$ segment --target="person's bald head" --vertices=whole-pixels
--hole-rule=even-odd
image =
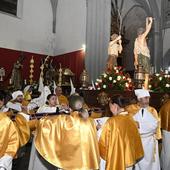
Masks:
[[[55,90],[56,95],[59,96],[62,94],[62,88],[58,86],[57,86]]]

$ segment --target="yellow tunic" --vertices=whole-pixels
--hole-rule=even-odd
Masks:
[[[29,141],[30,137],[30,129],[29,125],[27,121],[22,115],[18,114],[17,114],[14,121],[15,126],[19,135],[19,139],[20,147],[24,146]]]
[[[18,133],[19,137],[19,142],[21,148],[23,146],[29,141],[30,137],[30,126],[29,122],[31,121],[27,122],[27,121],[21,114],[17,114],[13,120],[14,125]],[[5,112],[4,114],[11,118],[14,115],[13,112],[9,111],[10,112]]]
[[[125,170],[126,168],[131,166],[135,164],[137,160],[138,160],[143,157],[144,153],[143,154],[143,149],[139,133],[135,123],[131,117],[127,115],[119,115],[117,116],[111,117],[106,123],[103,128],[102,133],[99,140],[99,145],[100,155],[102,159],[106,160],[106,170]]]
[[[83,120],[85,119],[80,118],[77,112],[74,112],[70,115],[63,115],[47,117],[40,120],[39,125],[37,129],[37,135],[35,139],[35,146],[38,151],[42,157],[55,166],[67,170],[80,170],[99,169],[99,155],[96,129],[94,121],[91,119]]]
[[[170,131],[170,98],[161,108],[159,114],[161,118],[161,127],[163,130]]]
[[[63,96],[65,95],[60,95],[59,97],[58,95],[58,100],[60,105],[63,104],[64,104],[68,105],[69,103],[67,97]]]
[[[24,106],[28,106],[29,102],[30,101],[28,101],[24,99],[25,100],[23,100],[21,105]]]
[[[28,91],[24,93],[24,99],[27,101],[31,101],[32,98],[30,92],[29,93]]]
[[[149,106],[147,109],[159,123],[158,126],[156,134],[156,139],[159,139],[157,140],[161,139],[161,124],[160,119],[156,110],[157,109],[152,108],[154,107]],[[128,106],[127,105],[126,109],[131,116],[133,116],[137,113],[139,113],[137,112],[141,109],[140,108],[139,104],[132,104]]]
[[[30,123],[26,120],[24,116],[18,113],[20,113],[27,114],[25,110],[25,113],[21,111],[22,112],[18,112],[16,115],[14,120],[13,121],[15,126],[17,130],[19,135],[20,147],[24,146],[29,140],[30,139]],[[28,101],[24,100],[23,100],[21,104],[21,106],[26,106],[30,103]],[[10,116],[9,117],[13,116],[13,112],[6,112],[6,115]],[[13,101],[10,102],[13,104],[15,104],[15,102]],[[32,127],[34,125],[32,125],[34,122],[31,125]]]
[[[0,158],[5,155],[8,155],[13,157],[15,156],[17,151],[19,147],[19,137],[16,129],[13,123],[8,117],[5,113],[0,113]]]

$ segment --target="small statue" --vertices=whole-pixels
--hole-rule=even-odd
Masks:
[[[0,81],[3,81],[3,77],[5,76],[5,70],[2,66],[2,68],[0,68]]]
[[[117,34],[113,34],[111,37],[111,41],[110,41],[108,49],[108,53],[109,57],[108,56],[106,67],[106,71],[112,71],[114,66],[117,66],[117,60],[118,56],[122,51],[123,50],[121,36]]]
[[[149,76],[150,70],[150,52],[147,43],[146,38],[147,40],[147,35],[148,35],[151,29],[153,21],[153,18],[151,17],[147,17],[146,20],[146,28],[139,28],[137,31],[137,37],[135,41],[134,48],[134,65],[136,70],[138,65],[142,65],[145,72],[145,77],[144,88],[147,89],[148,89]]]
[[[89,76],[87,70],[84,69],[80,76],[81,87],[83,88],[87,88],[89,84]]]
[[[55,79],[56,73],[55,69],[54,69],[52,64],[53,60],[50,60],[50,61],[49,65],[47,62],[46,65],[47,63],[46,71],[44,77],[45,84],[48,85],[52,83],[53,83],[54,79]]]
[[[22,86],[22,76],[21,74],[23,65],[22,64],[24,57],[22,56],[20,56],[18,60],[17,60],[15,64],[14,62],[13,71],[12,69],[11,83],[14,87],[14,90],[21,90]]]

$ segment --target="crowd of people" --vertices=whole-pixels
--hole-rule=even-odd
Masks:
[[[61,169],[66,170],[90,170],[94,169],[109,170],[161,170],[170,170],[170,149],[169,145],[170,135],[170,100],[167,100],[160,110],[159,114],[153,107],[149,106],[150,95],[148,91],[143,89],[137,89],[134,91],[137,99],[137,104],[129,104],[129,101],[121,95],[113,95],[109,102],[109,106],[112,116],[108,117],[102,116],[97,118],[88,112],[90,109],[85,102],[83,98],[77,93],[73,94],[68,98],[62,94],[62,87],[57,87],[53,94],[46,85],[41,93],[40,97],[32,99],[30,87],[27,87],[24,92],[20,91],[16,91],[11,94],[12,98],[7,97],[4,91],[0,91],[0,170],[12,170],[12,161],[23,155],[22,150],[28,142],[32,144],[29,166],[29,170]],[[158,142],[162,138],[162,150],[159,155]]]

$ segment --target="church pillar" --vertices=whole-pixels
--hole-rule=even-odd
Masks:
[[[163,42],[162,38],[161,23],[161,17],[159,13],[159,8],[158,10],[157,2],[154,0],[149,0],[150,5],[152,12],[154,20],[153,22],[154,30],[153,29],[154,37],[154,55],[153,62],[155,67],[155,71],[157,72],[161,71],[160,70],[163,66]]]
[[[85,64],[86,68],[91,79],[95,81],[96,78],[104,71],[108,54],[108,45],[110,38],[110,32],[111,12],[111,0],[87,0],[87,6],[86,33],[86,47]]]

